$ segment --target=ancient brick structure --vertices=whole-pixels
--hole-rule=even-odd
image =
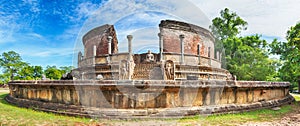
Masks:
[[[214,57],[214,40],[215,42],[213,35],[209,31],[205,29],[195,25],[182,22],[167,20],[163,20],[165,21],[161,21],[160,26],[159,24],[161,34],[163,37],[163,43],[164,45],[163,52],[177,53],[179,54],[181,53],[180,48],[181,44],[179,39],[178,36],[182,35],[186,36],[184,38],[184,52],[185,54],[198,55],[197,48],[199,44],[200,46],[200,52],[201,56],[211,57]],[[210,46],[211,55],[209,56],[208,55],[208,50]]]
[[[96,48],[96,56],[98,56],[108,54],[114,54],[118,53],[118,41],[116,35],[115,29],[114,29],[113,25],[104,25],[93,29],[90,31],[85,35],[84,35],[82,40],[85,48],[84,58],[87,58],[94,57],[93,50],[94,52],[94,45]],[[111,52],[108,52],[108,48],[109,48],[108,44],[109,42],[108,37],[110,36],[112,37],[111,44]]]
[[[160,34],[158,32],[160,52],[156,54],[151,52],[140,54],[132,54],[132,44],[135,36],[127,35],[129,53],[118,53],[118,42],[113,25],[106,25],[98,27],[90,31],[83,36],[84,53],[78,52],[78,68],[73,70],[73,76],[78,80],[50,81],[13,81],[9,83],[10,91],[10,95],[6,97],[7,102],[23,107],[28,107],[39,110],[77,116],[109,118],[169,118],[187,116],[198,114],[230,113],[248,111],[263,108],[269,108],[291,103],[294,99],[288,92],[290,84],[287,82],[270,82],[238,81],[234,80],[229,72],[221,67],[222,53],[215,52],[214,45],[215,43],[212,34],[207,30],[195,25],[177,21],[165,20],[159,24]]]
[[[78,53],[78,69],[76,69],[80,75],[77,75],[77,78],[86,79],[94,79],[99,75],[104,77],[104,80],[119,80],[124,74],[119,73],[121,68],[120,64],[124,61],[131,62],[128,68],[128,80],[149,80],[149,74],[154,65],[161,68],[163,77],[161,78],[168,79],[165,74],[168,72],[165,68],[167,61],[172,61],[174,66],[172,69],[174,76],[171,80],[185,80],[192,76],[195,78],[203,79],[224,80],[231,79],[227,70],[221,68],[221,59],[215,58],[214,45],[214,39],[212,34],[207,30],[195,25],[177,21],[167,20],[162,20],[159,26],[160,31],[159,35],[160,47],[161,48],[159,54],[151,53],[152,52],[141,54],[132,54],[132,51],[127,53],[117,53],[117,43],[116,34],[112,25],[105,25],[94,29],[90,31],[83,37],[84,51],[85,52],[83,58],[81,52]],[[129,51],[131,48],[131,41],[134,41],[133,36],[130,36],[128,41]],[[148,61],[147,56],[151,54],[153,58]],[[217,57],[221,57],[219,53],[216,53]],[[112,49],[111,53],[107,52]],[[129,60],[133,59],[134,63]],[[107,47],[111,44],[111,48]]]

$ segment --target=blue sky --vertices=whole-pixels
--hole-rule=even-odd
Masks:
[[[235,12],[249,23],[248,30],[242,33],[242,35],[262,34],[265,39],[270,41],[275,38],[284,40],[285,34],[288,28],[296,24],[300,19],[300,1],[298,0],[234,0],[230,1],[210,0],[193,0],[189,1],[175,0],[170,1],[162,0],[111,0],[107,1],[99,0],[81,0],[77,1],[47,0],[10,0],[10,1],[0,1],[0,53],[7,51],[13,50],[17,52],[22,56],[23,60],[33,65],[40,65],[44,67],[48,65],[67,66],[73,65],[73,52],[77,52],[82,49],[81,40],[82,35],[92,28],[107,23],[115,25],[119,39],[120,51],[126,51],[126,41],[125,36],[129,34],[134,34],[134,51],[137,52],[144,48],[156,48],[158,41],[157,32],[158,34],[158,25],[161,19],[173,19],[187,21],[207,28],[213,18],[219,16],[219,12],[226,7]]]

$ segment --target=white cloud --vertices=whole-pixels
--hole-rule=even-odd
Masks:
[[[72,15],[67,15],[68,17],[68,21],[74,22],[77,23],[80,21],[80,22],[84,19],[85,19],[90,16],[94,14],[95,12],[101,5],[100,3],[92,4],[94,3],[87,1],[89,2],[83,2],[79,4],[78,5],[75,9],[70,12],[75,13],[71,16]],[[67,16],[65,15],[63,14],[63,16]]]
[[[163,13],[167,15],[171,15],[173,17],[177,17],[177,19],[182,19],[180,20],[186,21],[197,24],[200,24],[205,27],[208,27],[209,21],[205,15],[194,5],[188,1],[177,0],[167,1],[149,0],[145,1],[125,0],[111,0],[105,4],[91,16],[89,18],[86,22],[83,28],[83,32],[85,32],[85,33],[89,30],[95,27],[106,24],[114,24],[125,17],[138,13],[142,13],[146,11],[158,12]]]
[[[298,0],[241,0],[222,1],[216,0],[190,0],[194,3],[212,20],[214,17],[221,15],[218,13],[226,7],[235,12],[245,20],[248,22],[248,30],[242,34],[249,35],[257,33],[266,36],[273,36],[277,38],[283,39],[289,27],[294,26],[300,19],[299,11],[300,1]]]
[[[40,12],[39,3],[39,1],[35,0],[23,0],[24,4],[28,4],[30,7],[30,11],[34,13],[36,13]]]
[[[30,46],[32,47],[23,48],[19,49],[19,48],[17,49],[13,49],[17,52],[24,56],[31,57],[38,57],[42,59],[44,58],[51,57],[58,57],[72,55],[73,53],[73,49],[72,47],[68,47],[52,48],[42,48],[34,46]]]
[[[158,44],[159,40],[158,37],[159,29],[155,27],[146,27],[148,28],[136,29],[131,31],[127,31],[128,34],[133,35],[132,45],[133,47],[133,52],[136,53],[140,52],[146,49],[146,51],[148,47],[150,49],[156,48],[155,52],[157,49],[158,51]],[[128,50],[128,42],[126,38],[121,38],[123,39],[119,39],[119,52],[127,52]]]
[[[145,45],[158,44],[158,40],[157,35],[159,27],[158,26],[161,20],[170,19],[174,19],[196,24],[206,28],[209,26],[209,21],[207,17],[203,14],[199,8],[189,1],[175,0],[170,1],[156,0],[137,1],[135,0],[111,0],[106,3],[94,13],[90,16],[83,26],[79,34],[77,39],[77,43],[81,43],[81,39],[83,35],[93,28],[106,24],[114,24],[116,28],[119,41],[119,48],[121,52],[128,50],[126,44],[127,43],[126,36],[134,31],[135,36],[143,34],[151,38],[146,40],[144,39],[135,39],[135,41],[139,41],[139,43],[135,43],[135,47],[133,48],[138,48],[142,46],[141,44]],[[143,31],[150,27],[155,27],[155,30],[149,30],[154,33],[149,33],[149,31]],[[78,45],[75,47],[83,47]]]
[[[26,34],[30,37],[33,37],[35,39],[44,39],[42,40],[46,39],[41,35],[37,33],[28,33]]]

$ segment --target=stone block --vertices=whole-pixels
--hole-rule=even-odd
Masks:
[[[62,103],[63,102],[62,97],[62,91],[60,89],[56,89],[55,92],[55,97],[57,102]]]
[[[70,90],[66,89],[63,89],[62,92],[62,99],[65,104],[70,104],[71,102],[71,95]]]
[[[247,103],[247,95],[245,90],[238,90],[236,95],[237,99],[236,103],[238,104],[242,104]]]
[[[155,100],[155,95],[156,97],[155,93],[148,93],[147,95],[146,108],[155,108],[155,103],[156,105]]]
[[[147,98],[146,95],[148,94],[144,93],[139,93],[137,96],[136,104],[136,108],[145,108],[146,106],[146,102]]]
[[[40,91],[40,100],[47,101],[48,99],[48,91],[45,89],[41,90]]]

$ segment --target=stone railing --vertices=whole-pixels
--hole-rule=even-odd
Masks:
[[[228,77],[227,77],[229,73],[227,70],[219,68],[213,68],[206,66],[199,66],[181,65],[176,65],[175,70],[175,79],[182,80],[188,79],[187,78],[187,76],[193,76],[201,80],[228,80]]]
[[[199,65],[206,66],[210,66],[214,68],[221,68],[221,63],[220,61],[213,58],[210,59],[210,58],[203,56],[200,57],[200,65],[199,62],[199,57],[196,55],[185,54],[184,57],[184,65],[190,65],[195,66]],[[164,60],[171,60],[178,64],[180,64],[180,62],[181,54],[175,53],[163,53],[164,55]]]

